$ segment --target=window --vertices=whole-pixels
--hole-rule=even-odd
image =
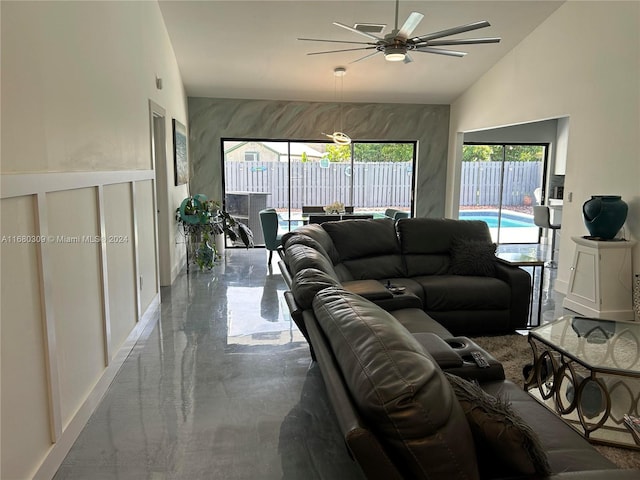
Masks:
[[[272,141],[224,139],[222,143],[223,154],[224,192],[249,192],[266,194],[266,206],[277,209],[281,219],[280,226],[282,231],[293,229],[303,223],[302,206],[322,207],[337,201],[355,209],[354,213],[372,214],[376,217],[383,217],[387,207],[412,212],[413,178],[416,150],[416,142],[354,142],[350,145],[338,145],[327,142]],[[244,156],[245,161],[236,161]],[[258,151],[262,154],[258,159]]]
[[[538,243],[540,230],[533,222],[533,206],[541,202],[542,182],[546,166],[547,144],[489,144],[467,143],[463,147],[463,156],[461,176],[459,218],[469,220],[482,220],[488,224],[493,240],[498,243]]]

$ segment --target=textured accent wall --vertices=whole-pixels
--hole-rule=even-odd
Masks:
[[[222,199],[221,158],[221,138],[254,138],[261,139],[322,140],[321,132],[331,133],[340,126],[355,140],[365,140],[418,141],[415,206],[417,217],[444,217],[449,119],[449,105],[367,104],[350,104],[202,98],[188,98],[189,118],[191,173],[190,189],[192,194],[203,193],[213,199]]]

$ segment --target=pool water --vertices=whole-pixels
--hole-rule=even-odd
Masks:
[[[464,220],[477,220],[484,221],[491,228],[498,228],[498,212],[490,210],[476,210],[472,211],[459,211],[459,219]],[[500,219],[502,228],[536,227],[531,216],[524,215],[515,214],[507,212],[503,212]]]

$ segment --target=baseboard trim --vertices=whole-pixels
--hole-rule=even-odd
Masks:
[[[159,318],[160,294],[158,293],[154,298],[123,344],[116,353],[98,381],[70,422],[63,430],[59,440],[52,446],[33,476],[33,480],[48,480],[52,479],[91,416],[96,409],[116,375],[131,351],[146,329],[154,324]]]
[[[569,285],[567,281],[559,280],[561,279],[556,279],[554,287],[554,290],[564,295],[566,295],[568,291],[568,287]]]

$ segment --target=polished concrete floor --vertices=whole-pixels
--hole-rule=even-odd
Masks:
[[[318,368],[312,364],[305,341],[291,320],[283,296],[285,285],[275,261],[271,269],[266,266],[266,250],[228,249],[224,260],[211,271],[181,273],[172,286],[162,290],[162,301],[157,320],[143,334],[56,474],[55,479],[109,480],[222,479],[350,480],[364,478],[348,455],[329,404]],[[546,269],[543,291],[543,312],[555,312],[558,301],[551,288],[556,271]]]

